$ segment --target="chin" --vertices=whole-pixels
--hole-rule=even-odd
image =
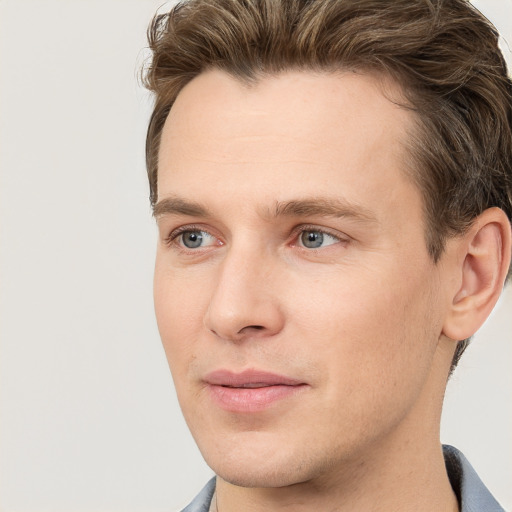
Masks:
[[[318,476],[316,469],[319,464],[305,462],[304,454],[293,451],[286,453],[282,448],[271,453],[267,453],[263,450],[259,450],[256,448],[250,451],[246,449],[237,451],[233,450],[229,453],[205,453],[205,460],[212,470],[222,479],[230,484],[242,487],[259,488],[276,488],[290,486],[308,481]]]
[[[282,469],[278,468],[272,468],[272,470],[266,470],[259,467],[254,467],[248,468],[244,463],[243,467],[227,467],[222,463],[218,468],[214,465],[210,466],[214,471],[216,475],[232,485],[251,488],[276,488],[289,486],[309,480],[306,478],[302,478],[289,468]]]

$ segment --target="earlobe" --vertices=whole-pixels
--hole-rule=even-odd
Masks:
[[[508,270],[511,256],[511,225],[505,213],[500,208],[490,208],[482,213],[475,221],[470,229],[458,242],[460,247],[463,252],[458,269],[461,276],[460,285],[453,297],[450,308],[443,327],[443,332],[447,337],[457,341],[471,337],[484,322],[492,310],[501,293]]]

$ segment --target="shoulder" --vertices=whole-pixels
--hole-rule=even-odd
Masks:
[[[452,486],[459,500],[461,512],[505,512],[481,480],[467,459],[460,451],[453,447],[448,445],[443,445],[443,451],[448,474]]]
[[[181,512],[208,512],[210,507],[211,502],[215,489],[216,482],[216,478],[214,476],[205,486],[201,491],[188,506],[184,508]]]

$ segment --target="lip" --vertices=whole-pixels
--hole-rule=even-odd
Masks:
[[[238,373],[227,370],[217,370],[210,373],[204,378],[211,398],[216,405],[229,412],[248,413],[259,412],[265,410],[277,402],[291,397],[307,387],[306,383],[297,379],[260,370],[251,369]]]

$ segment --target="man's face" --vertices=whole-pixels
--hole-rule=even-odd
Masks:
[[[443,298],[440,289],[442,265],[434,266],[426,251],[421,195],[406,176],[404,143],[413,124],[412,115],[383,96],[378,79],[355,73],[336,74],[286,73],[249,87],[217,70],[197,76],[179,95],[165,124],[160,147],[157,214],[159,237],[155,275],[155,301],[158,324],[184,416],[208,464],[224,479],[244,486],[282,486],[318,478],[336,469],[351,468],[360,463],[435,430],[436,393],[442,393],[436,368],[437,345],[442,329]]]

